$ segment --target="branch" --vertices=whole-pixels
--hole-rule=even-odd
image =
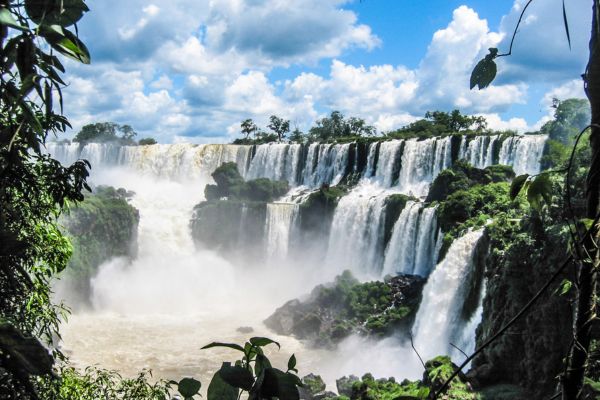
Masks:
[[[529,0],[527,4],[524,7],[520,15],[519,19],[515,28],[513,34],[510,44],[509,50],[508,53],[500,54],[495,57],[509,56],[512,54],[512,50],[515,38],[519,27],[521,23],[525,13],[530,4],[534,1],[533,0]]]

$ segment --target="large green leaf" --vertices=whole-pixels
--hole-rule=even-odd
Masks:
[[[252,387],[254,383],[254,378],[251,372],[247,369],[241,366],[237,365],[233,366],[229,363],[224,363],[219,371],[221,378],[230,385],[234,387],[249,391]]]
[[[15,19],[10,11],[6,8],[0,8],[0,25],[6,25],[6,26],[20,30],[28,30],[28,28],[19,24]]]
[[[35,23],[54,24],[65,26],[73,25],[81,19],[85,12],[90,11],[84,1],[80,0],[25,0],[25,8],[28,14]]]
[[[214,374],[214,375],[208,387],[207,394],[207,400],[237,400],[239,391],[240,390],[230,385],[222,379],[219,372]]]
[[[518,196],[529,177],[529,175],[527,174],[523,174],[518,176],[514,178],[511,184],[510,191],[510,196],[511,200],[513,200]]]
[[[89,52],[87,48],[83,42],[79,40],[77,36],[68,30],[56,24],[50,25],[45,24],[40,26],[39,32],[53,48],[62,54],[85,64],[89,64],[91,60]]]
[[[191,398],[198,393],[201,387],[201,382],[195,379],[191,378],[183,378],[178,384],[178,389],[179,393],[186,399]]]

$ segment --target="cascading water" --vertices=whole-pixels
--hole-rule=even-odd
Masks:
[[[302,152],[302,145],[274,144],[265,144],[257,147],[256,154],[252,160],[248,171],[245,175],[245,179],[267,178],[273,180],[286,180],[290,185],[294,186],[298,184],[298,177]]]
[[[435,264],[437,257],[436,235],[438,237],[436,213],[434,207],[423,207],[419,202],[408,202],[403,210],[394,226],[391,238],[385,253],[385,258],[382,275],[411,274],[427,277]]]
[[[400,140],[394,140],[381,143],[379,147],[377,164],[374,162],[375,152],[370,152],[368,162],[368,172],[372,180],[387,188],[391,187],[398,178],[399,163],[404,142]],[[378,146],[372,145],[373,150]]]
[[[299,205],[291,203],[273,203],[267,205],[267,259],[272,262],[285,260],[288,252],[289,243],[290,239],[298,213]]]
[[[454,241],[450,247],[446,256],[436,267],[431,274],[423,291],[423,297],[412,329],[416,347],[424,358],[428,358],[443,354],[452,355],[454,351],[450,344],[465,335],[461,328],[469,321],[461,321],[461,311],[468,293],[469,284],[473,274],[473,258],[477,243],[483,237],[484,229],[470,232]]]
[[[478,168],[484,168],[494,164],[494,148],[499,139],[499,135],[495,135],[493,136],[477,136],[467,143],[467,138],[463,137],[461,141],[461,148],[459,154],[459,158],[467,160],[472,165]]]
[[[311,144],[308,149],[308,155],[303,174],[302,184],[309,187],[319,187],[324,184],[332,185],[337,185],[344,177],[347,172],[350,152],[350,144]]]
[[[385,201],[388,194],[376,185],[364,183],[360,185],[347,195],[342,198],[336,208],[331,229],[326,263],[329,268],[327,272],[330,278],[346,269],[350,270],[356,276],[363,278],[368,277],[377,279],[380,275],[381,257],[384,244],[384,231]]]
[[[540,162],[548,136],[546,135],[525,135],[521,136],[514,136],[506,139],[502,144],[499,156],[499,164],[511,165],[517,175],[526,174],[534,175],[540,172]]]
[[[451,164],[451,137],[445,138],[433,138],[419,141],[415,139],[405,141],[401,162],[401,170],[397,187],[404,193],[410,194],[421,197],[426,196],[429,185],[441,170],[448,168]]]

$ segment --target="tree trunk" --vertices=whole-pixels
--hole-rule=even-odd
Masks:
[[[597,282],[596,266],[598,259],[598,252],[593,239],[598,237],[598,232],[595,228],[592,233],[585,241],[584,245],[590,257],[589,259],[581,263],[578,278],[578,294],[574,319],[573,331],[574,345],[570,354],[567,371],[563,379],[563,400],[574,400],[578,398],[583,386],[587,357],[592,337],[591,338],[592,319],[595,313],[595,297]],[[592,32],[589,46],[590,50],[589,60],[584,80],[586,94],[591,104],[592,125],[590,139],[592,154],[592,160],[587,179],[587,218],[595,219],[599,211],[600,182],[600,56],[598,39],[599,19],[597,13],[600,12],[599,1],[593,0]]]

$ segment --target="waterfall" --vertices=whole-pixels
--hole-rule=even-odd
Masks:
[[[87,159],[92,164],[92,172],[99,168],[121,166],[152,176],[182,181],[200,178],[209,179],[211,173],[222,164],[228,162],[236,162],[241,174],[245,174],[251,152],[251,146],[225,145],[161,144],[146,146],[122,146],[111,144],[90,143],[83,146],[76,143],[66,145],[53,143],[48,143],[47,148],[49,153],[65,164],[70,164],[78,159]]]
[[[284,260],[287,256],[290,238],[298,213],[299,207],[297,204],[285,203],[273,203],[267,205],[266,227],[267,235],[267,259],[271,261],[279,261]]]
[[[335,211],[329,240],[326,264],[333,269],[334,274],[347,269],[351,270],[356,276],[378,278],[380,274],[381,259],[384,243],[384,236],[385,200],[388,194],[372,184],[362,184],[341,199]]]
[[[418,202],[407,202],[407,203],[394,226],[391,238],[385,253],[384,264],[382,275],[411,274],[427,277],[434,266],[437,256],[436,236],[438,236],[436,209],[432,207],[424,207]]]
[[[540,172],[540,162],[548,136],[546,135],[524,135],[520,136],[513,136],[505,139],[500,150],[499,159],[499,164],[511,165],[517,175],[526,174],[534,175]]]
[[[373,165],[373,170],[371,174],[373,180],[377,182],[382,186],[387,188],[391,187],[398,178],[398,164],[400,160],[403,143],[403,140],[391,140],[393,141],[382,142],[379,147],[378,158],[376,165],[370,157],[374,157],[374,154],[369,153],[369,160],[368,165]],[[376,148],[375,143],[371,147]]]
[[[473,258],[477,243],[483,235],[484,229],[470,232],[454,241],[444,259],[438,264],[429,277],[428,281],[423,290],[422,301],[416,316],[413,331],[416,346],[426,359],[441,354],[451,354],[451,347],[449,343],[465,335],[460,329],[468,321],[461,321],[461,312],[466,298],[473,270]]]
[[[419,141],[415,139],[405,141],[401,162],[401,167],[398,185],[399,189],[404,193],[411,194],[417,196],[426,196],[429,185],[441,170],[448,168],[451,164],[451,137],[444,138],[433,138]]]
[[[465,136],[461,142],[461,149],[459,153],[459,158],[467,160],[471,165],[481,169],[494,164],[494,148],[499,139],[500,135],[495,135],[493,136],[477,136],[470,141],[469,142]]]
[[[302,145],[296,144],[264,144],[258,146],[255,155],[250,164],[248,171],[245,175],[245,179],[267,178],[273,180],[286,180],[292,186],[298,185],[298,177],[302,151]]]
[[[337,185],[345,176],[347,172],[350,152],[350,144],[311,144],[308,149],[308,154],[306,164],[303,173],[302,183],[307,186],[315,188],[325,184],[332,185]]]

